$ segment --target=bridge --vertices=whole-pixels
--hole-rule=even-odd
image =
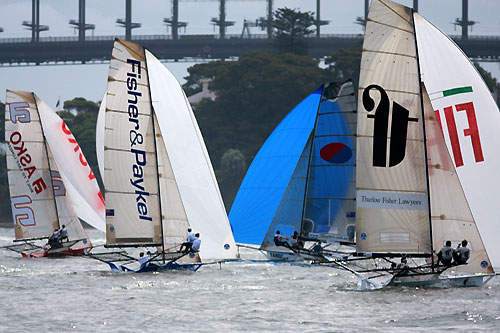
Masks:
[[[172,16],[163,20],[171,29],[171,34],[155,35],[132,35],[132,29],[140,27],[141,23],[132,22],[132,0],[125,0],[125,19],[117,19],[116,23],[125,28],[125,35],[116,37],[133,41],[148,48],[160,59],[175,61],[197,61],[209,59],[228,59],[237,57],[248,51],[274,51],[273,25],[273,0],[259,0],[268,2],[267,17],[262,17],[253,22],[245,22],[241,36],[225,34],[226,27],[235,23],[226,19],[225,5],[227,0],[197,0],[201,1],[219,1],[219,18],[212,18],[212,24],[219,27],[218,34],[206,35],[179,35],[178,31],[189,23],[178,21],[179,1],[198,1],[196,0],[172,0]],[[22,22],[32,33],[31,38],[0,38],[0,66],[25,66],[49,64],[92,63],[109,62],[114,36],[86,36],[86,30],[95,30],[95,25],[86,22],[85,14],[86,0],[79,0],[78,20],[70,20],[69,24],[78,30],[78,36],[70,37],[40,37],[40,32],[49,30],[49,26],[40,25],[40,0],[32,0],[32,21]],[[462,27],[462,35],[452,37],[470,58],[484,61],[500,61],[500,36],[468,36],[468,28],[477,22],[468,20],[468,0],[462,0],[462,19],[456,19],[455,24]],[[316,28],[315,35],[307,38],[309,55],[315,58],[323,58],[332,54],[341,49],[349,49],[362,43],[363,35],[320,34],[321,26],[329,23],[320,18],[320,0],[316,0]],[[356,23],[363,25],[366,21],[369,1],[364,0],[364,17],[358,17]],[[249,27],[256,27],[266,30],[266,34],[250,34]],[[418,11],[418,0],[413,0],[413,7]]]
[[[84,41],[78,41],[77,37],[40,38],[37,43],[32,43],[29,38],[0,39],[0,65],[5,66],[24,66],[44,64],[100,63],[109,61],[113,44],[114,36],[100,36],[96,37],[89,37]],[[147,48],[160,59],[175,61],[197,61],[209,59],[228,59],[238,57],[249,51],[263,51],[272,52],[274,48],[274,39],[267,38],[267,35],[255,35],[251,38],[242,38],[238,35],[227,35],[223,40],[216,35],[183,35],[177,40],[168,35],[134,35],[131,40]],[[309,55],[315,58],[323,58],[331,55],[341,49],[348,49],[362,44],[363,35],[333,35],[307,38]],[[482,61],[500,61],[500,37],[484,36],[471,36],[465,40],[458,36],[453,36],[455,41],[469,57]],[[126,36],[117,36],[123,38]]]

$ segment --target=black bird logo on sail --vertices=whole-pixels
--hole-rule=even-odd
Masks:
[[[369,92],[373,89],[378,90],[381,96],[381,100],[376,109],[374,114],[368,114],[367,118],[374,118],[373,159],[373,166],[382,167],[387,167],[387,150],[388,130],[390,102],[389,98],[385,90],[381,87],[377,85],[369,85],[363,92],[362,100],[364,108],[369,112],[375,108],[375,102],[370,96]],[[395,166],[402,162],[405,156],[408,125],[408,121],[418,122],[418,118],[410,118],[408,110],[393,100],[393,106],[390,138],[389,167]]]

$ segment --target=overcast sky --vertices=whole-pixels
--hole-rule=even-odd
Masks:
[[[25,67],[0,67],[0,91],[7,89],[32,90],[53,107],[60,97],[62,101],[80,96],[93,100],[100,100],[105,90],[108,65],[90,65],[77,65]],[[322,27],[321,33],[362,33],[361,26],[353,23],[357,17],[364,15],[364,0],[323,0],[321,6],[321,19],[330,21],[329,25]],[[78,19],[78,0],[40,0],[40,24],[50,25],[50,31],[40,33],[42,37],[49,36],[75,36],[75,31],[68,24],[69,19]],[[132,20],[142,24],[141,28],[133,29],[133,34],[147,35],[168,33],[162,19],[171,16],[171,0],[132,0]],[[96,24],[95,35],[123,35],[125,30],[115,24],[116,19],[125,17],[125,0],[87,0],[86,22]],[[186,34],[217,34],[216,30],[210,23],[211,17],[218,17],[219,3],[214,1],[180,0],[179,20],[188,22]],[[0,38],[31,37],[31,32],[22,26],[22,21],[31,21],[31,0],[0,0],[0,26],[5,30],[0,34]],[[419,0],[419,12],[447,34],[460,34],[461,30],[450,23],[461,16],[461,0]],[[500,0],[469,0],[469,19],[478,22],[469,35],[500,35]],[[227,0],[226,11],[226,20],[236,22],[234,26],[227,29],[227,34],[241,34],[244,19],[253,20],[266,15],[267,1],[257,1]],[[316,0],[274,0],[274,9],[282,7],[296,8],[302,11],[316,12]],[[182,82],[187,73],[187,68],[193,63],[166,63],[167,68]],[[500,69],[497,63],[484,64],[500,80]],[[412,6],[414,0],[399,0],[403,5]],[[257,28],[253,28],[251,33],[262,33]],[[0,100],[5,101],[5,94],[0,92]]]

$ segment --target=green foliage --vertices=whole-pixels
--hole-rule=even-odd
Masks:
[[[77,97],[72,100],[64,102],[64,109],[69,111],[86,112],[93,113],[97,114],[99,109],[99,104],[96,103],[91,101],[87,101],[85,98],[81,97]]]
[[[85,99],[81,97],[77,97],[70,101],[64,101],[64,109],[68,108],[77,112],[76,116],[67,110],[65,110],[58,112],[59,116],[65,121],[68,127],[76,139],[97,179],[98,182],[102,190],[102,183],[97,162],[95,142],[97,116],[99,108],[99,104]]]
[[[238,186],[234,186],[234,184],[239,184],[243,178],[245,174],[247,168],[245,158],[243,154],[237,149],[232,149],[232,148],[225,151],[221,158],[220,164],[219,175],[219,181],[221,188],[225,188],[224,198],[226,202],[233,202],[238,190]]]
[[[315,24],[315,19],[312,12],[303,12],[285,7],[277,9],[274,13],[273,25],[276,30],[276,47],[281,52],[288,52],[298,54],[307,54],[307,44],[306,37],[315,31],[309,28]]]
[[[356,92],[359,82],[359,78],[361,58],[362,47],[361,43],[351,49],[342,49],[325,60],[325,64],[328,65],[328,69],[331,74],[331,80],[335,82],[342,82],[347,80],[351,78]]]
[[[226,62],[222,61],[216,61],[207,63],[200,64],[196,64],[188,69],[189,76],[185,77],[187,82],[182,86],[187,96],[190,96],[202,90],[201,79],[206,78],[213,79],[217,75],[222,74],[226,69]]]
[[[500,83],[498,83],[496,78],[492,76],[492,74],[484,69],[478,62],[474,62],[474,65],[485,82],[489,89],[491,93],[496,93],[496,102],[499,107],[500,107]]]
[[[221,61],[214,63],[197,65],[189,70],[198,80],[205,75],[212,78],[210,88],[217,96],[216,101],[204,100],[195,107],[196,116],[218,177],[224,200],[228,209],[243,177],[243,173],[228,178],[227,168],[222,165],[222,157],[230,148],[238,150],[244,157],[244,161],[251,162],[258,150],[272,131],[286,115],[304,98],[329,79],[326,71],[318,67],[318,62],[308,57],[287,53],[278,55],[259,52],[251,52],[240,57],[238,61]],[[192,84],[197,81],[189,76],[186,84]]]
[[[497,82],[496,78],[493,77],[490,72],[486,71],[483,67],[482,68],[478,62],[474,62],[474,65],[485,82],[491,92],[493,92],[497,83]]]

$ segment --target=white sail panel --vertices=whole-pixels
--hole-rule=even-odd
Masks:
[[[428,160],[430,188],[433,247],[437,251],[442,248],[448,239],[456,245],[466,238],[471,249],[471,256],[466,265],[453,268],[457,271],[476,273],[493,273],[492,267],[473,218],[450,155],[447,150],[443,135],[428,96],[424,87],[423,94],[425,124]]]
[[[55,160],[60,177],[63,181],[74,210],[80,218],[97,229],[105,232],[104,210],[105,210],[103,197],[97,183],[96,178],[76,140],[70,130],[61,118],[42,100],[35,95],[38,109],[42,123],[47,143],[51,148]],[[51,163],[52,171],[56,167]]]
[[[25,239],[47,237],[51,235],[54,229],[59,229],[54,198],[51,186],[51,181],[46,148],[34,97],[32,93],[7,90],[5,120],[5,135],[7,163],[10,195],[13,219],[14,219],[16,239]]]
[[[496,236],[499,232],[500,201],[497,193],[500,186],[500,178],[497,173],[500,168],[500,154],[498,154],[498,144],[500,140],[500,112],[486,85],[472,64],[454,42],[419,15],[415,13],[414,17],[420,60],[421,75],[429,94],[433,108],[437,112],[447,145],[471,210],[494,266],[500,266],[500,245]]]
[[[155,114],[155,129],[157,148],[158,166],[160,185],[160,191],[162,207],[163,233],[166,252],[171,252],[179,250],[180,245],[186,240],[187,230],[190,226],[187,217],[168,155],[158,122]]]
[[[175,78],[150,52],[146,51],[147,64],[151,86],[151,94],[154,108],[174,175],[189,222],[195,232],[199,232],[202,242],[200,254],[203,259],[212,259],[233,258],[237,257],[237,250],[214,172],[200,131],[188,101],[181,87]]]
[[[372,0],[363,47],[359,88],[358,111],[356,175],[357,187],[357,228],[356,233],[358,250],[366,252],[396,252],[401,253],[430,252],[430,241],[425,164],[418,69],[411,10],[405,7],[388,0]],[[420,203],[417,209],[409,204],[408,199]]]
[[[161,232],[160,211],[158,191],[158,177],[153,130],[152,112],[148,78],[143,48],[130,42],[115,40],[109,72],[106,102],[104,145],[104,181],[106,193],[106,232],[108,245],[122,245],[161,244]]]
[[[49,144],[47,144],[47,153],[49,161],[52,179],[51,180],[53,188],[53,194],[55,199],[59,224],[60,227],[65,226],[67,231],[68,241],[77,240],[82,240],[70,247],[73,249],[90,248],[92,245],[75,211],[70,197],[65,185],[66,184],[58,168],[58,163],[54,158],[53,151],[59,148],[57,145],[53,150]],[[40,112],[40,105],[37,101],[38,108]],[[45,134],[48,131],[43,127]],[[36,100],[39,101],[39,98],[35,95]],[[42,124],[45,124],[44,120],[42,120]],[[41,118],[43,118],[40,113]]]

